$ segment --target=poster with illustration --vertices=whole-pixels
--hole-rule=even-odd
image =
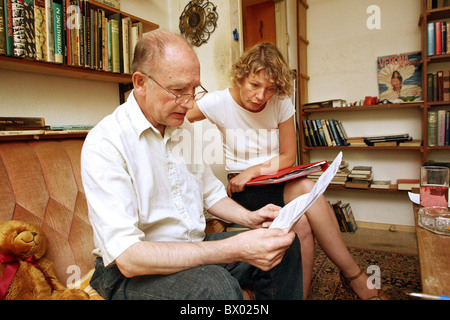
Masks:
[[[392,103],[415,102],[422,101],[422,82],[421,67],[420,63],[421,59],[421,52],[413,52],[380,57],[377,58],[378,74],[378,81],[380,100],[384,100],[385,99]]]

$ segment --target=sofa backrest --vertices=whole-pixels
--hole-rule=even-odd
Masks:
[[[92,251],[94,247],[92,229],[89,222],[87,205],[80,174],[80,156],[84,139],[57,139],[53,140],[0,141],[0,221],[15,220],[22,220],[38,224],[42,227],[48,239],[48,249],[46,255],[54,264],[59,280],[65,284],[68,277],[82,276],[94,267]]]

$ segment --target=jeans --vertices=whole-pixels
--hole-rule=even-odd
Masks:
[[[297,237],[286,252],[282,262],[271,270],[266,272],[243,262],[217,265],[204,265],[168,275],[148,275],[129,278],[124,277],[115,264],[105,267],[102,258],[97,258],[95,262],[95,271],[90,283],[105,299],[120,300],[203,300],[209,299],[214,300],[243,300],[241,287],[253,285],[255,292],[255,298],[259,300],[298,300],[303,299],[302,268],[300,248],[300,244]],[[207,235],[205,241],[214,241],[235,235],[237,232],[224,232]]]

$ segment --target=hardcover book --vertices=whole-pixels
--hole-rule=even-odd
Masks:
[[[387,100],[392,103],[398,103],[418,101],[422,101],[421,52],[414,52],[412,53],[404,53],[402,54],[378,57],[378,83],[380,100],[388,99]]]
[[[290,167],[280,170],[274,174],[268,175],[263,175],[258,177],[251,180],[246,184],[247,186],[258,185],[272,184],[279,183],[293,179],[301,177],[306,176],[313,173],[326,170],[328,167],[328,162],[324,160],[324,161],[315,162],[313,163]]]

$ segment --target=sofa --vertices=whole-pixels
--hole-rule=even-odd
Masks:
[[[88,285],[94,269],[94,257],[92,253],[94,248],[93,233],[88,217],[88,209],[80,172],[80,157],[84,139],[80,138],[66,139],[32,140],[12,141],[0,141],[0,221],[15,220],[21,220],[35,223],[42,227],[48,239],[48,249],[46,255],[54,264],[59,280],[70,287],[75,287],[83,289],[90,295],[91,299],[102,299],[95,290]],[[224,231],[225,226],[221,221],[213,220],[207,223],[207,233]],[[245,299],[252,299],[252,290],[243,290]]]

